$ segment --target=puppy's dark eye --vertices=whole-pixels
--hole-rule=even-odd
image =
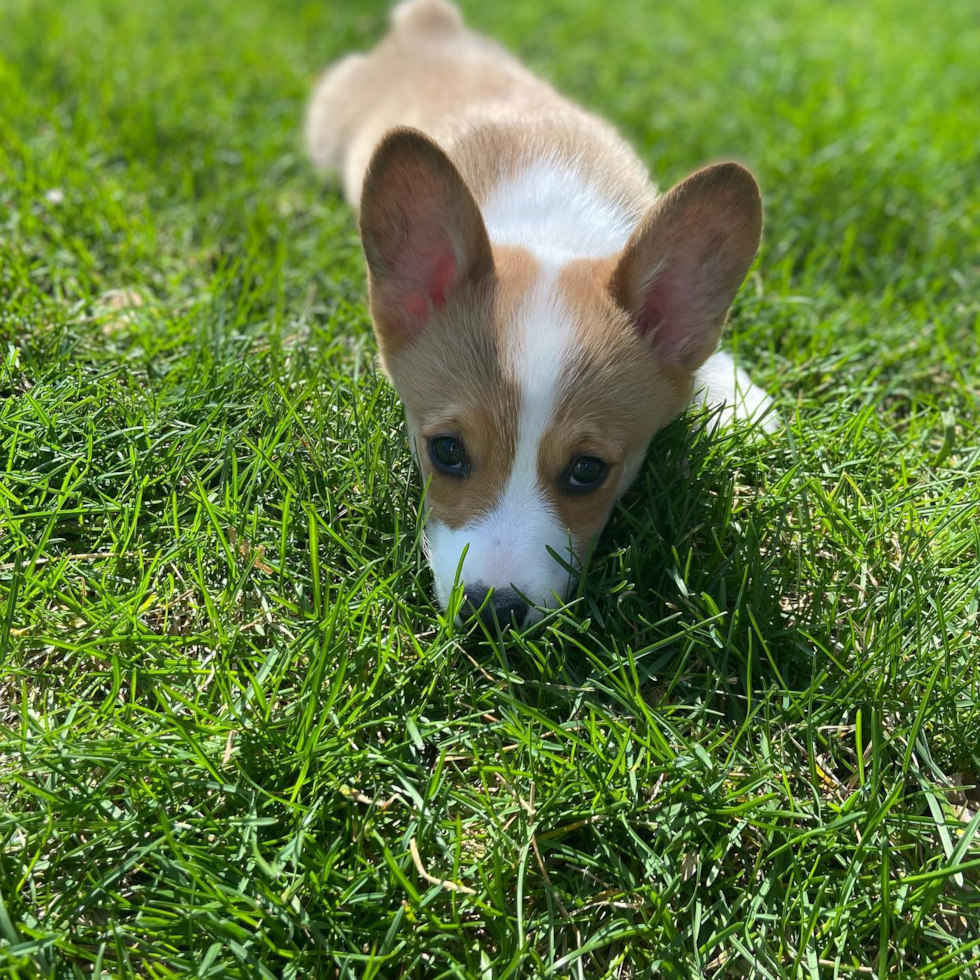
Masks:
[[[462,475],[464,470],[465,456],[461,442],[452,436],[438,436],[429,440],[428,445],[430,457],[438,470],[454,475]]]
[[[604,461],[596,457],[582,456],[574,460],[567,473],[565,484],[567,490],[574,493],[586,493],[597,488],[603,481],[608,471],[608,466]]]

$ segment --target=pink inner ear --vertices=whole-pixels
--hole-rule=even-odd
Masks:
[[[446,294],[456,277],[456,261],[451,248],[445,250],[442,255],[437,255],[434,260],[429,281],[428,295],[436,309],[442,309],[445,303]]]
[[[683,246],[675,249],[673,254],[642,289],[637,324],[640,333],[647,338],[660,358],[677,366],[693,370],[710,354],[716,345],[724,311],[717,315],[705,303],[705,293],[710,291],[710,283],[706,283],[703,268],[689,246]]]
[[[656,333],[658,342],[660,340],[659,332],[664,320],[664,310],[666,302],[665,290],[662,281],[658,280],[648,286],[643,297],[642,312],[637,319],[637,326],[641,335],[647,337]]]
[[[414,325],[420,325],[424,322],[428,315],[429,303],[424,293],[420,292],[409,292],[402,303],[406,321],[404,326],[411,328]]]
[[[691,286],[684,282],[684,276],[681,270],[674,268],[666,268],[645,288],[642,304],[642,312],[638,317],[637,325],[641,334],[649,338],[660,355],[671,360],[683,358],[686,350],[696,338],[691,336],[697,326],[697,315],[693,307],[696,301]]]
[[[416,333],[423,327],[434,312],[444,307],[448,293],[457,277],[457,261],[450,245],[441,246],[422,252],[404,255],[397,270],[383,290],[385,307],[398,326],[412,333]]]

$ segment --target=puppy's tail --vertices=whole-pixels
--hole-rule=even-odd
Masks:
[[[394,9],[392,15],[392,25],[397,32],[450,33],[460,30],[463,26],[463,19],[457,7],[448,0],[401,0]]]

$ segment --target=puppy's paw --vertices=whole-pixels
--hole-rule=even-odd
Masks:
[[[751,423],[764,432],[773,433],[782,428],[783,423],[767,393],[753,383],[746,373],[737,366],[729,353],[719,351],[710,357],[696,374],[692,407],[712,411],[717,424],[727,426],[738,420]]]

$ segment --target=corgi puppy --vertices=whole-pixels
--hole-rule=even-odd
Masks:
[[[663,195],[658,194],[637,156],[611,126],[570,102],[494,43],[466,29],[456,8],[445,0],[405,0],[394,11],[390,32],[372,51],[345,57],[320,77],[305,122],[308,151],[319,170],[340,177],[348,201],[357,209],[368,274],[370,308],[383,366],[404,405],[410,441],[427,484],[425,542],[438,600],[445,609],[457,580],[464,586],[466,607],[489,623],[530,622],[567,597],[580,562],[639,469],[652,436],[696,400],[747,417],[767,415],[769,400],[716,349],[729,307],[758,251],[762,226],[760,192],[750,172],[731,162],[701,169]]]

